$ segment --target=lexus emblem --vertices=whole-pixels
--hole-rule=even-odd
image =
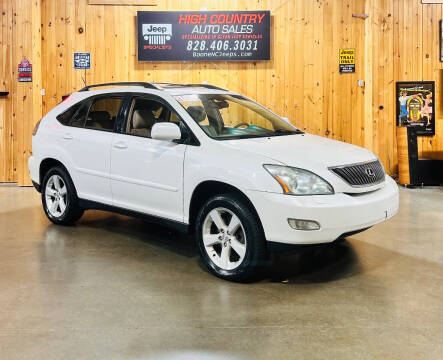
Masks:
[[[365,171],[366,175],[372,178],[373,177],[375,176],[375,173],[373,169],[371,168],[366,168]]]

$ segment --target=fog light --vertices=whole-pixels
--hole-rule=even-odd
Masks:
[[[294,219],[288,219],[288,222],[290,226],[294,229],[299,230],[318,230],[320,229],[320,225],[318,222],[310,220]]]

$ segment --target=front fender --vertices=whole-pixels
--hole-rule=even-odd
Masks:
[[[209,146],[194,147],[190,146],[185,153],[184,172],[183,198],[184,206],[184,220],[188,223],[190,205],[193,193],[198,185],[206,181],[214,181],[227,184],[236,188],[246,195],[247,191],[261,191],[277,193],[282,193],[281,187],[263,167],[263,164],[276,162],[261,156],[251,156],[251,154],[242,154],[229,149],[223,149],[223,155],[219,154],[221,149],[214,145],[213,147]]]

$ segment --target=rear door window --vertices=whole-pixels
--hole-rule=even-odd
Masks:
[[[116,120],[121,106],[124,98],[119,96],[114,96],[112,97],[102,97],[94,99],[87,116],[85,126],[87,128],[101,130],[110,131],[114,130]]]

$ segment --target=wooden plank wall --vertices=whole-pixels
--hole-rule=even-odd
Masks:
[[[442,96],[443,64],[439,60],[439,20],[443,18],[443,4],[422,4],[420,0],[367,0],[371,4],[369,11],[372,15],[368,20],[372,29],[372,53],[371,62],[373,81],[372,113],[365,112],[365,116],[372,117],[373,123],[373,144],[372,148],[381,158],[386,167],[392,172],[397,172],[397,149],[395,131],[395,114],[396,110],[395,87],[395,81],[411,81],[434,80],[436,84],[436,135],[431,137],[418,137],[419,156],[438,158],[443,159],[443,105]]]
[[[42,108],[42,101],[40,93],[41,79],[41,62],[40,58],[41,48],[41,7],[40,0],[0,0],[1,36],[0,41],[1,45],[0,60],[0,90],[9,91],[10,95],[6,98],[0,99],[0,182],[16,182],[21,185],[29,185],[30,181],[28,173],[27,160],[31,153],[31,135],[34,124],[41,118]],[[25,57],[33,64],[33,83],[18,83],[17,78],[18,63]]]
[[[420,139],[420,152],[426,155],[443,153],[443,124],[441,92],[442,66],[439,61],[438,22],[443,16],[443,5],[423,5],[420,0],[218,0],[209,2],[201,0],[173,0],[159,1],[157,7],[89,5],[87,0],[41,0],[42,48],[42,83],[47,95],[39,98],[39,85],[33,90],[16,83],[15,74],[10,81],[14,91],[12,111],[17,116],[5,115],[0,130],[1,147],[0,154],[8,162],[0,172],[0,181],[17,181],[21,184],[29,184],[25,162],[28,155],[32,125],[38,120],[39,100],[43,100],[43,113],[49,111],[66,94],[82,87],[84,72],[73,70],[73,51],[92,52],[92,69],[86,72],[86,80],[89,84],[98,82],[143,80],[148,81],[199,82],[205,81],[243,93],[261,102],[309,132],[367,147],[375,152],[381,159],[390,174],[397,173],[397,152],[395,130],[395,82],[403,80],[436,80],[437,136]],[[202,8],[209,10],[238,10],[269,9],[272,15],[272,60],[268,62],[246,63],[212,62],[162,63],[144,63],[136,61],[136,10],[198,10]],[[6,40],[16,35],[9,50],[28,57],[37,56],[38,51],[29,48],[33,38],[25,39],[27,33],[25,18],[31,16],[31,34],[36,34],[35,22],[39,15],[36,7],[34,12],[24,9],[17,16],[15,31],[5,31],[3,24],[14,23],[12,15],[2,16],[2,56],[0,70],[7,72],[10,66],[4,55]],[[338,74],[338,50],[343,47],[356,48],[357,73],[344,75]],[[7,13],[31,0],[0,0]],[[9,154],[6,149],[8,127],[13,130],[13,150]],[[368,13],[370,17],[365,20],[351,17],[355,14]],[[13,72],[20,59],[12,55],[11,62]],[[14,176],[4,176],[5,169],[15,168]],[[366,80],[365,89],[357,86],[357,79]],[[32,94],[32,105],[26,104],[30,97],[25,94]]]
[[[13,65],[12,66],[13,38],[12,24],[13,12],[13,3],[5,0],[0,0],[0,25],[1,23],[0,33],[0,91],[9,91],[10,95],[7,97],[0,98],[0,181],[11,182],[15,180],[13,148],[13,135],[12,86],[13,86],[11,76]]]
[[[155,8],[139,6],[91,6],[84,0],[51,1],[43,0],[43,60],[46,95],[43,100],[44,112],[48,111],[60,100],[61,96],[83,86],[84,71],[73,71],[73,51],[87,51],[92,53],[92,70],[86,72],[87,84],[114,81],[131,81],[135,80],[177,82],[200,82],[205,81],[243,93],[263,103],[278,113],[289,118],[298,126],[313,133],[354,143],[364,145],[363,127],[364,89],[357,87],[357,79],[364,77],[364,20],[352,18],[352,13],[364,13],[365,0],[316,1],[266,0],[218,0],[209,2],[201,0],[185,1],[172,0],[162,1]],[[270,9],[272,16],[272,60],[268,62],[245,63],[215,62],[160,63],[137,62],[136,57],[136,10],[198,10],[203,7],[209,10]],[[342,75],[338,74],[338,53],[340,47],[353,47],[357,49],[357,70],[355,74]]]

